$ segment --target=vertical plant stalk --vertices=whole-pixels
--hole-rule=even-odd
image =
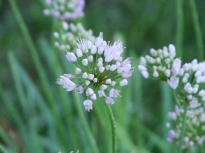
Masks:
[[[109,105],[105,103],[109,116],[111,124],[112,134],[112,151],[113,153],[117,153],[117,142],[116,129],[116,125],[113,113],[111,108],[110,105]]]
[[[75,101],[75,103],[78,113],[80,117],[80,119],[82,123],[82,125],[86,133],[90,144],[94,153],[99,153],[99,151],[95,140],[88,125],[86,121],[85,115],[84,115],[82,110],[82,106],[80,102],[79,95],[78,97],[77,93],[73,92],[73,96]]]
[[[177,14],[177,25],[176,38],[176,42],[177,56],[181,57],[182,59],[183,57],[183,51],[182,53],[183,47],[182,47],[183,45],[183,31],[184,33],[183,24],[183,20],[184,22],[183,17],[184,17],[183,12],[183,4],[182,0],[176,0]]]
[[[197,44],[198,54],[198,59],[201,61],[205,60],[204,59],[204,54],[203,47],[204,49],[203,42],[203,38],[202,33],[199,22],[198,18],[198,14],[197,12],[195,0],[189,0],[191,9],[192,10],[193,20],[194,27],[195,31]]]
[[[49,92],[47,92],[51,90],[50,89],[48,82],[44,73],[44,72],[40,59],[38,55],[37,50],[32,39],[30,35],[27,27],[21,15],[15,0],[9,0],[10,4],[11,7],[13,11],[18,24],[19,24],[19,27],[22,33],[26,43],[31,55],[34,62],[34,65],[38,73],[42,86],[43,90],[45,93],[46,97],[52,108],[55,108],[52,94]]]
[[[61,129],[62,122],[55,106],[55,101],[53,96],[51,92],[50,93],[50,88],[48,80],[46,77],[41,61],[34,43],[29,32],[27,27],[19,10],[17,5],[16,0],[9,0],[10,5],[14,14],[20,29],[22,33],[24,38],[33,60],[37,73],[39,77],[40,82],[42,86],[43,91],[48,102],[51,108],[52,113],[55,118],[56,123],[56,127],[59,134],[62,137],[61,142],[62,143],[63,143],[64,135],[62,127]]]
[[[186,127],[186,115],[188,107],[188,104],[184,104],[184,110],[182,118],[183,120],[182,121],[182,125],[180,137],[180,141],[178,153],[182,153],[183,148],[182,150],[183,145],[184,135]]]
[[[166,140],[168,131],[168,128],[164,128],[164,125],[166,125],[168,118],[167,112],[170,112],[173,107],[172,100],[173,102],[172,97],[172,93],[171,88],[167,85],[169,84],[165,84],[163,81],[160,85],[161,87],[162,104],[162,113],[161,111],[162,115],[162,125],[163,125],[162,129],[163,139]],[[171,148],[171,146],[168,142],[165,148],[166,148],[166,151],[163,152],[170,152]]]

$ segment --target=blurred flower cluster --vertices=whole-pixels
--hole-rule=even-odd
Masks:
[[[194,146],[195,145],[203,145],[203,144],[205,141],[205,112],[204,108],[200,107],[191,111],[187,111],[186,114],[186,125],[185,132],[183,140],[183,145],[184,143],[183,149]],[[167,128],[169,128],[169,132],[168,136],[167,141],[171,143],[175,143],[175,144],[179,145],[180,141],[180,137],[181,133],[183,116],[184,110],[179,108],[176,104],[175,109],[175,111],[173,112],[169,112],[168,114],[170,121],[171,122],[166,124]]]
[[[52,15],[54,18],[59,19],[58,25],[56,25],[57,30],[53,33],[53,35],[55,39],[54,45],[58,50],[63,51],[69,50],[70,52],[74,52],[74,51],[76,47],[76,41],[79,39],[87,39],[91,41],[94,41],[95,37],[94,38],[92,30],[86,30],[80,22],[76,23],[72,22],[78,18],[78,17],[82,17],[84,15],[83,10],[85,5],[85,1],[83,0],[45,0],[46,5],[46,9],[44,10],[44,14],[47,15]],[[72,19],[73,20],[68,20],[68,19]]]
[[[199,62],[195,59],[190,63],[185,63],[180,69],[179,73],[176,77],[179,83],[178,84],[177,88],[175,89],[178,96],[181,102],[188,102],[191,108],[194,108],[204,104],[205,100],[205,77],[205,62],[197,63]],[[169,84],[170,84],[174,83],[170,81]]]
[[[182,67],[181,64],[181,60],[178,58],[176,58],[176,53],[175,48],[173,45],[169,45],[169,47],[165,47],[162,49],[157,50],[151,49],[150,52],[151,56],[147,55],[145,57],[141,57],[140,62],[138,68],[144,78],[152,78],[160,80],[168,83],[171,88],[174,89],[177,95],[181,102],[184,102],[189,104],[191,108],[200,106],[203,102],[204,105],[205,99],[205,89],[204,91],[205,83],[205,62],[197,63],[199,62],[195,59],[190,63],[185,63]]]
[[[117,41],[112,44],[110,44],[103,40],[103,34],[101,33],[94,41],[91,41],[86,39],[82,39],[78,41],[77,46],[78,46],[75,52],[68,52],[66,56],[69,62],[73,63],[76,67],[75,75],[69,74],[65,74],[58,79],[56,83],[63,86],[67,90],[65,91],[70,91],[74,90],[80,94],[84,93],[88,97],[83,103],[87,111],[92,110],[93,100],[97,100],[97,95],[104,98],[107,104],[114,104],[114,98],[120,97],[120,91],[115,88],[119,86],[124,86],[128,84],[127,78],[128,78],[132,75],[133,71],[131,64],[131,58],[123,59],[121,55],[124,48],[121,41]]]
[[[194,144],[202,144],[205,140],[205,114],[204,110],[205,98],[205,62],[199,63],[195,58],[192,62],[181,65],[181,59],[176,57],[176,51],[174,45],[170,45],[161,49],[156,50],[152,49],[150,51],[151,56],[147,55],[140,58],[140,63],[138,67],[140,72],[144,78],[151,78],[159,80],[167,83],[174,91],[176,95],[180,102],[180,106],[184,105],[182,104],[189,106],[187,111],[177,106],[175,108],[175,112],[170,112],[169,115],[171,122],[166,125],[170,129],[168,138],[168,142],[174,142],[179,145],[180,139],[183,124],[183,114],[186,113],[185,122],[185,134],[183,138],[183,144],[184,144],[183,148],[188,148],[186,147],[194,146]]]
[[[173,45],[169,45],[169,47],[164,47],[163,49],[159,49],[157,50],[151,49],[150,52],[151,56],[147,55],[145,57],[141,57],[140,59],[140,63],[138,67],[139,70],[144,78],[151,78],[158,79],[162,81],[167,81],[178,74],[181,66],[181,60],[178,58],[176,58],[176,53],[175,48]]]
[[[46,16],[50,15],[57,19],[62,20],[66,20],[75,19],[83,16],[84,14],[83,10],[85,5],[85,1],[83,0],[45,0],[46,8],[43,12]]]
[[[79,38],[84,39],[91,40],[89,41],[93,41],[95,40],[95,36],[94,38],[92,30],[90,30],[86,31],[81,23],[79,23],[76,25],[72,23],[68,24],[67,22],[62,22],[61,26],[63,27],[57,32],[57,31],[53,33],[55,40],[54,44],[59,50],[64,51],[68,50],[73,53],[76,47],[76,42]]]

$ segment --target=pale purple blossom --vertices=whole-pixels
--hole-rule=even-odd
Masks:
[[[68,52],[66,56],[69,62],[75,62],[77,59],[76,55],[73,53],[72,52]]]
[[[81,95],[84,91],[84,88],[81,86],[80,86],[76,88],[76,92],[80,93]]]
[[[127,79],[122,79],[124,80],[120,81],[119,85],[122,86],[126,86],[128,83]]]
[[[179,71],[181,67],[181,60],[179,58],[175,58],[177,59],[174,59],[172,66],[172,73],[174,76],[178,75]]]
[[[93,89],[89,88],[86,90],[86,96],[91,96],[93,93],[94,95],[94,93]]]
[[[89,111],[93,109],[92,104],[94,103],[90,100],[85,100],[83,103],[85,107],[86,110]]]
[[[112,88],[109,93],[109,96],[115,98],[116,98],[120,96],[119,92],[120,91]]]
[[[179,78],[175,76],[173,76],[168,80],[167,81],[167,82],[171,88],[175,90],[178,86],[179,82]]]
[[[105,97],[106,96],[104,91],[102,90],[100,90],[98,91],[99,97]]]
[[[126,58],[125,60],[121,62],[121,65],[122,67],[126,65],[131,63],[131,58]]]
[[[121,41],[114,42],[113,44],[107,42],[103,40],[103,35],[101,32],[100,35],[92,41],[85,39],[79,39],[77,42],[77,47],[74,52],[68,52],[66,56],[69,62],[73,63],[76,66],[75,71],[76,76],[71,77],[75,83],[75,91],[80,94],[84,93],[87,99],[84,104],[86,110],[92,110],[92,103],[91,102],[98,99],[98,97],[103,97],[106,104],[114,104],[114,98],[120,97],[119,90],[115,89],[119,86],[125,86],[129,83],[127,79],[131,76],[133,72],[133,68],[131,65],[131,58],[126,58],[124,61],[121,54],[122,54],[124,48]],[[60,84],[64,86],[63,82]]]
[[[105,102],[108,104],[114,104],[114,100],[110,97],[105,97]]]
[[[82,71],[80,68],[76,68],[76,74],[80,74]]]
[[[62,76],[57,80],[57,82],[55,83],[62,85],[64,89],[65,87],[66,91],[69,91],[67,92],[74,90],[76,88],[76,84],[69,79],[68,77]]]

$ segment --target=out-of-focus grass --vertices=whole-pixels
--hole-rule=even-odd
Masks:
[[[71,93],[67,93],[62,87],[55,84],[56,79],[64,73],[69,73],[73,72],[72,65],[67,62],[64,53],[58,51],[53,47],[52,38],[52,32],[55,25],[55,21],[42,15],[43,6],[41,1],[29,1],[25,3],[23,0],[17,1],[20,12],[19,17],[16,12],[11,12],[11,7],[7,1],[1,1],[0,11],[2,19],[0,25],[0,57],[1,61],[0,104],[0,151],[11,153],[42,153],[47,152],[52,153],[56,153],[60,150],[65,153],[78,150],[84,153],[111,152],[111,130],[108,116],[102,99],[94,103],[94,110],[90,112],[85,112],[82,104],[84,97]],[[119,35],[124,41],[126,51],[125,56],[132,56],[132,63],[137,67],[139,60],[139,56],[147,54],[150,47],[160,48],[171,43],[181,47],[181,53],[183,61],[186,62],[198,57],[200,61],[204,60],[203,35],[205,28],[205,21],[203,18],[205,2],[190,0],[190,3],[183,2],[179,5],[179,1],[163,0],[145,1],[135,0],[137,1],[127,0],[111,1],[95,0],[97,1],[86,1],[85,16],[83,22],[86,27],[93,30],[95,35],[98,35],[101,30],[104,34],[105,40],[117,40]],[[117,99],[114,105],[112,106],[117,124],[117,131],[119,152],[126,153],[158,153],[171,152],[171,147],[166,142],[166,138],[167,130],[165,126],[168,111],[172,110],[174,102],[169,87],[164,84],[142,78],[136,67],[135,72],[129,80],[129,85],[121,90],[122,97]],[[181,16],[179,12],[190,15]],[[178,29],[185,29],[182,31]]]

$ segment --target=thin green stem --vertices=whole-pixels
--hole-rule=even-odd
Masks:
[[[29,49],[31,55],[34,62],[34,65],[37,71],[43,88],[47,99],[49,102],[53,102],[53,103],[50,103],[52,108],[54,105],[53,97],[51,93],[47,91],[50,91],[50,88],[44,72],[43,67],[41,63],[40,58],[39,58],[37,50],[31,37],[27,27],[24,21],[16,3],[15,0],[9,0],[10,4],[11,7],[14,13],[16,19],[19,25],[20,29],[22,33],[26,43]]]
[[[55,107],[55,101],[53,96],[51,90],[48,80],[46,77],[43,67],[42,63],[38,54],[37,48],[35,46],[34,41],[33,41],[26,25],[20,12],[16,2],[15,0],[9,0],[11,8],[14,13],[16,19],[20,29],[23,35],[25,42],[32,57],[34,64],[35,67],[37,71],[41,85],[42,88],[45,95],[45,97],[49,104],[54,115],[56,123],[56,127],[58,132],[61,137],[65,137],[63,133],[62,127],[61,129],[62,122],[59,115],[57,111],[57,107]],[[62,144],[64,138],[62,138]]]
[[[183,31],[184,33],[183,24],[183,4],[182,0],[176,0],[177,10],[177,25],[176,38],[176,42],[177,56],[181,57],[182,58],[183,58],[183,54],[182,52],[183,46],[182,48],[183,44]]]
[[[202,33],[199,22],[198,18],[198,14],[197,12],[195,0],[189,0],[191,9],[192,10],[193,20],[194,27],[195,31],[197,44],[198,52],[198,59],[201,61],[205,60],[204,59],[204,54],[203,47],[204,49],[203,42],[203,38]]]
[[[112,132],[112,151],[113,153],[117,153],[117,142],[116,129],[116,125],[113,113],[111,108],[110,105],[109,105],[105,103],[109,116],[111,124]]]
[[[80,102],[79,95],[78,97],[77,93],[73,92],[73,96],[75,101],[75,103],[80,119],[82,123],[82,125],[86,133],[90,144],[94,153],[99,153],[98,146],[97,148],[96,142],[87,123],[86,121],[85,114],[84,116],[83,112],[81,104],[82,105]]]
[[[186,125],[186,115],[188,107],[188,104],[184,104],[184,110],[182,118],[183,119],[182,122],[182,127],[180,137],[180,143],[178,153],[182,153],[183,147],[184,133],[185,133]]]
[[[162,111],[163,109],[162,114],[163,114],[162,116],[162,120],[163,124],[161,125],[165,125],[166,124],[168,119],[167,112],[168,112],[172,111],[169,109],[172,108],[173,103],[172,105],[171,88],[167,85],[169,84],[161,83],[161,87],[162,99],[163,103],[162,104]],[[166,139],[168,131],[168,129],[167,128],[163,128],[163,135],[164,139]]]

